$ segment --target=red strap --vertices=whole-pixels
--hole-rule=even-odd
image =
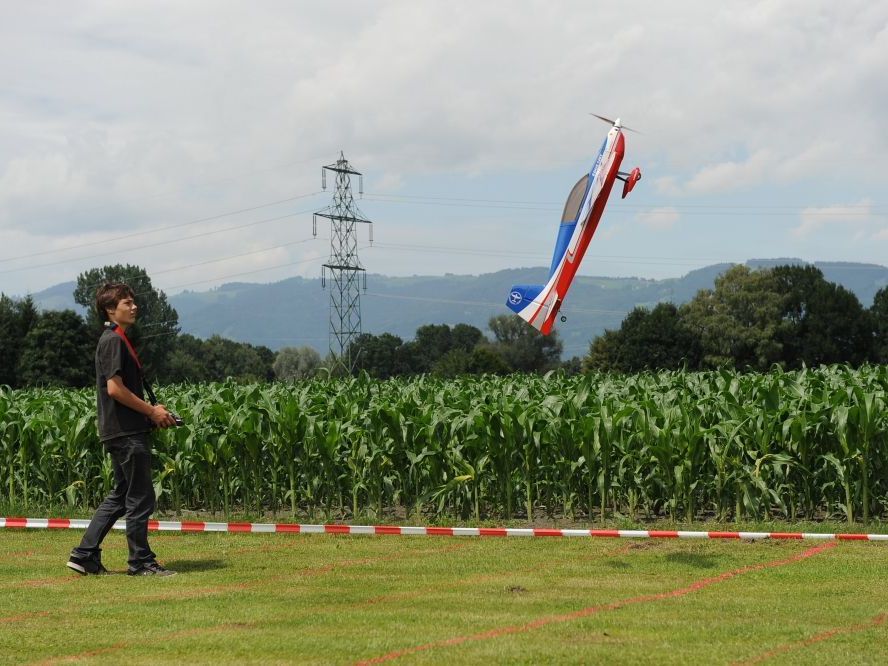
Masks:
[[[137,365],[140,370],[142,369],[142,365],[138,356],[133,346],[129,340],[125,333],[119,326],[114,326],[113,331],[123,339],[131,354]]]

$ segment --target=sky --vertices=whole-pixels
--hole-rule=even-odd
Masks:
[[[117,263],[138,264],[166,294],[208,290],[230,281],[273,282],[294,276],[317,277],[330,253],[330,223],[319,218],[315,238],[311,215],[332,203],[333,179],[321,188],[321,168],[344,156],[363,177],[363,198],[352,180],[359,213],[373,221],[373,243],[365,224],[358,228],[359,257],[367,272],[389,275],[476,274],[549,264],[564,201],[575,181],[590,168],[608,128],[589,113],[619,118],[639,133],[627,133],[623,168],[640,167],[644,176],[626,201],[614,192],[579,273],[604,276],[675,277],[711,263],[775,257],[888,264],[888,3],[852,0],[705,2],[411,1],[263,2],[126,0],[55,2],[0,0],[0,292],[23,296],[75,278],[86,269]]]

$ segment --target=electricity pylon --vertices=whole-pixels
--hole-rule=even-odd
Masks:
[[[367,289],[366,272],[359,260],[356,231],[356,223],[369,224],[370,240],[372,244],[372,222],[364,218],[355,203],[351,188],[351,175],[359,176],[359,194],[363,195],[363,181],[362,174],[353,169],[341,152],[340,157],[335,163],[322,167],[322,186],[325,191],[327,170],[336,174],[336,188],[331,205],[315,213],[313,219],[313,234],[317,236],[317,216],[331,220],[331,247],[329,261],[322,266],[322,288],[326,288],[326,270],[330,271],[332,283],[330,293],[330,320],[329,347],[331,355],[346,373],[351,373],[357,360],[357,355],[352,356],[351,342],[361,334],[361,316],[359,274],[362,278],[363,290]]]

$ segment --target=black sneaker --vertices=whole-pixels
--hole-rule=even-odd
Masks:
[[[155,561],[141,565],[139,568],[135,569],[130,568],[127,573],[131,576],[171,576],[176,575],[176,572],[167,569]]]
[[[103,566],[101,562],[90,558],[81,558],[72,555],[65,566],[82,575],[106,575],[110,572]]]

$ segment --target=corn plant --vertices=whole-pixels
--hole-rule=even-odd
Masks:
[[[413,518],[536,519],[541,513],[602,521],[613,515],[667,516],[687,520],[713,515],[721,519],[796,518],[841,515],[851,522],[885,514],[888,492],[888,366],[834,367],[753,374],[723,371],[692,373],[675,371],[624,376],[601,374],[491,377],[446,379],[428,377],[375,381],[365,377],[270,384],[225,383],[163,387],[160,393],[166,404],[186,419],[184,427],[160,431],[154,435],[156,488],[161,509],[307,515],[335,518],[400,511]],[[0,492],[7,504],[24,510],[61,504],[80,511],[96,506],[113,482],[110,463],[96,437],[94,392],[58,389],[11,390],[0,386]]]

